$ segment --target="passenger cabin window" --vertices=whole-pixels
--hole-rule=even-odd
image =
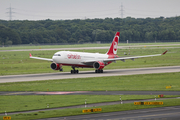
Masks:
[[[54,54],[54,56],[62,56],[59,54]]]

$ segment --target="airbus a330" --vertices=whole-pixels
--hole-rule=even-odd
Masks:
[[[151,57],[155,56],[159,56],[164,55],[167,51],[167,49],[164,53],[160,54],[150,55],[141,56],[125,57],[121,57],[117,56],[117,47],[118,45],[120,32],[117,32],[115,35],[111,45],[109,49],[106,54],[95,53],[79,52],[65,51],[61,51],[57,52],[53,55],[52,59],[37,57],[33,57],[30,52],[30,58],[42,60],[50,61],[52,62],[50,66],[52,70],[58,70],[63,71],[62,66],[71,66],[73,70],[71,70],[71,73],[79,73],[79,71],[74,68],[95,68],[95,73],[103,73],[103,68],[111,63],[117,61],[117,60],[126,61],[124,60],[129,59],[133,60],[137,58]]]

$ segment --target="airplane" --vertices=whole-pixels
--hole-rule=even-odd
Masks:
[[[42,60],[50,61],[52,62],[50,66],[52,70],[58,70],[63,71],[62,66],[71,66],[73,70],[71,70],[71,74],[79,73],[79,71],[74,68],[95,68],[95,73],[103,73],[103,68],[113,62],[115,62],[118,60],[125,62],[126,59],[130,59],[134,61],[134,59],[138,58],[151,57],[156,56],[160,56],[166,54],[167,50],[164,53],[160,54],[151,55],[139,56],[125,57],[121,57],[117,56],[117,47],[118,45],[120,32],[117,32],[115,35],[111,45],[109,49],[106,54],[94,53],[81,52],[63,51],[56,52],[53,56],[52,59],[36,57],[33,57],[29,52],[30,58]]]

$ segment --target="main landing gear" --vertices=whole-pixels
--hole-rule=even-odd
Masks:
[[[103,73],[103,70],[101,69],[97,69],[99,70],[95,70],[95,73]]]
[[[75,67],[72,66],[73,71],[72,69],[71,72],[71,74],[75,74],[79,73],[79,70],[75,70]],[[95,73],[103,73],[103,69],[97,69],[99,70],[95,70]]]
[[[59,71],[63,71],[62,67],[61,69],[60,67]]]
[[[74,74],[79,73],[79,70],[75,70],[75,67],[71,67],[74,69],[72,71],[71,69],[71,74]]]

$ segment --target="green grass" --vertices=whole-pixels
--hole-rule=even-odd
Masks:
[[[110,46],[111,43],[101,44],[95,44],[97,43],[92,44],[88,43],[90,44],[81,44],[65,45],[37,45],[39,46],[35,45],[27,45],[29,44],[25,45],[10,46],[8,47],[0,47],[0,50],[12,50],[27,49],[41,49],[56,48],[71,48],[86,47],[103,47],[108,46],[106,47]],[[165,43],[128,43],[130,44],[124,43],[119,43],[119,46],[129,46],[144,45],[163,45],[176,44],[180,44],[180,42],[169,42]]]
[[[60,110],[44,111],[34,112],[30,113],[18,114],[11,115],[11,118],[14,120],[22,120],[26,119],[27,120],[32,119],[49,118],[55,117],[70,116],[75,115],[92,114],[90,113],[82,113],[82,110],[85,109],[85,108],[76,108],[72,109],[66,109]],[[102,111],[96,113],[104,113],[109,112],[122,111],[133,110],[142,109],[151,108],[160,107],[175,106],[180,105],[179,99],[171,99],[167,100],[161,100],[165,104],[161,105],[134,105],[134,103],[123,104],[111,105],[103,106],[93,107],[96,108],[102,108]],[[90,108],[86,108],[87,109],[92,109]]]
[[[87,78],[67,79],[56,80],[42,81],[21,82],[13,83],[1,83],[0,86],[0,91],[47,91],[48,88],[49,90],[50,91],[107,91],[105,90],[111,91],[128,90],[126,91],[132,90],[130,91],[137,90],[150,91],[157,90],[161,91],[160,90],[164,91],[168,90],[175,91],[180,91],[180,79],[179,81],[180,76],[180,72],[176,72],[178,73],[168,73],[154,74],[138,75],[118,76],[101,77]],[[170,85],[173,87],[170,89],[166,89],[166,86],[168,86]]]
[[[53,108],[60,107],[78,105],[83,105],[85,101],[86,98],[87,100],[87,104],[93,103],[110,102],[115,101],[119,101],[119,99],[120,95],[18,95],[15,96],[1,96],[0,99],[0,113],[3,113],[4,111],[8,112],[21,111],[34,110],[41,109],[45,109],[47,108],[47,104],[49,104],[49,108]],[[155,95],[121,95],[122,100],[132,100],[149,99],[153,99]],[[179,97],[176,95],[166,95],[163,97]],[[158,96],[157,94],[156,96]]]
[[[102,77],[96,78],[86,78],[70,79],[62,80],[40,81],[30,82],[8,83],[4,83],[0,84],[0,91],[47,91],[48,88],[50,92],[51,91],[99,91],[112,90],[110,91],[119,90],[147,90],[180,91],[180,73],[168,73],[164,74],[137,75],[127,76]],[[113,95],[98,96],[94,95],[58,95],[49,96],[43,95],[45,96],[0,96],[0,111],[4,112],[5,111],[18,111],[34,109],[41,109],[45,108],[49,103],[50,107],[66,106],[73,105],[84,104],[84,101],[86,98],[88,103],[104,102],[109,101],[115,101],[119,100],[119,96]],[[51,62],[43,61],[39,60],[29,59],[29,53],[31,52],[33,56],[43,57],[47,58],[51,58],[53,54],[58,51],[28,51],[14,52],[0,52],[0,75],[22,74],[43,73],[60,72],[58,71],[54,71],[50,69]],[[137,59],[134,61],[128,60],[125,62],[118,61],[117,63],[113,63],[105,67],[105,69],[137,68],[144,67],[148,67],[171,66],[180,65],[179,59],[180,59],[179,52],[180,54],[180,48],[170,48],[167,54],[162,56],[150,58]],[[20,114],[16,115],[12,115],[12,119],[36,119],[41,118],[62,116],[75,115],[82,114],[82,107],[77,109],[72,109],[49,111],[42,111],[35,113]],[[130,49],[130,54],[133,55],[140,55],[157,54],[161,53],[165,51],[165,47],[139,47],[141,48]],[[133,102],[132,104],[128,104],[109,106],[102,106],[103,112],[107,112],[127,110],[149,108],[158,106],[133,106]],[[167,106],[180,105],[179,100],[162,100],[167,103],[162,106]],[[125,96],[124,94],[123,99],[144,99],[153,97],[155,96]],[[124,52],[128,53],[129,49],[121,49],[117,51],[119,56],[124,56],[123,54]],[[106,53],[108,50],[81,50],[87,52],[93,52]],[[70,71],[71,67],[63,66],[64,71]],[[173,85],[171,89],[165,89],[165,86]],[[39,49],[40,45],[32,49]],[[31,50],[33,47],[24,47]],[[78,69],[81,70],[94,70],[92,69]],[[63,46],[54,46],[56,48]],[[16,49],[25,49],[23,48],[15,48]],[[141,45],[148,45],[146,44],[138,44]],[[53,48],[50,45],[49,48]],[[70,102],[67,100],[71,100]],[[160,45],[162,44],[158,43]]]
[[[80,44],[66,45],[27,45],[29,44],[25,45],[14,46],[4,47],[0,47],[0,50],[13,50],[28,49],[41,49],[56,48],[71,48],[86,47],[99,47],[110,46],[110,44]]]
[[[83,91],[90,90],[88,91],[115,90],[157,90],[157,91],[161,90],[165,90],[170,91],[168,90],[179,91],[180,89],[180,83],[179,79],[180,77],[180,73],[164,73],[160,74],[139,75],[123,76],[104,77],[94,78],[87,78],[71,79],[61,80],[39,81],[28,82],[8,83],[0,83],[0,91],[47,91],[48,88],[50,92],[51,91]],[[84,104],[86,98],[88,103],[94,103],[115,101],[119,101],[120,95],[29,95],[25,96],[17,95],[12,96],[0,96],[0,112],[2,113],[5,111],[9,112],[16,111],[22,111],[40,109],[45,109],[48,103],[50,108],[54,108],[59,107],[75,105],[80,105]],[[82,111],[83,108],[78,108],[76,109],[55,110],[49,111],[44,111],[40,110],[39,112],[13,115],[11,117],[14,119],[35,119],[51,117],[56,117],[74,115],[78,115],[83,114]],[[101,112],[108,112],[129,110],[146,108],[159,107],[160,106],[134,106],[132,102],[130,104],[103,106],[100,107],[104,110]],[[155,95],[121,95],[122,100],[130,100],[149,99],[154,98]],[[180,105],[179,99],[175,100],[173,99],[171,100],[163,100],[165,104],[160,107],[169,106]],[[173,85],[171,89],[166,89],[165,86]],[[176,96],[166,95],[163,97],[180,97]]]
[[[60,72],[51,70],[50,66],[51,62],[44,61],[40,60],[32,59],[29,58],[29,53],[31,52],[33,56],[48,58],[51,58],[56,51],[18,51],[14,52],[13,51],[9,52],[0,52],[0,76],[5,75],[24,74],[43,73],[47,73]],[[135,61],[127,60],[126,62],[118,61],[116,62],[118,63],[112,63],[104,68],[105,70],[108,69],[114,69],[131,68],[150,67],[169,66],[173,66],[180,65],[179,58],[180,60],[180,49],[178,48],[170,48],[167,54],[163,55],[164,56],[153,57],[147,58],[135,59]],[[152,49],[146,48],[142,48],[140,49],[132,49],[131,48],[130,53],[132,56],[143,55],[147,55],[163,53],[166,50],[163,48],[158,48]],[[93,52],[93,53],[97,52],[101,53],[105,53],[108,51],[105,49],[101,49],[99,50],[82,50],[80,51],[89,52]],[[125,56],[124,53],[125,52],[129,54],[129,49],[121,49],[117,52],[119,56]],[[65,72],[69,72],[72,68],[68,66],[63,66],[64,73]],[[79,71],[89,70],[93,70],[95,69],[79,68]]]

